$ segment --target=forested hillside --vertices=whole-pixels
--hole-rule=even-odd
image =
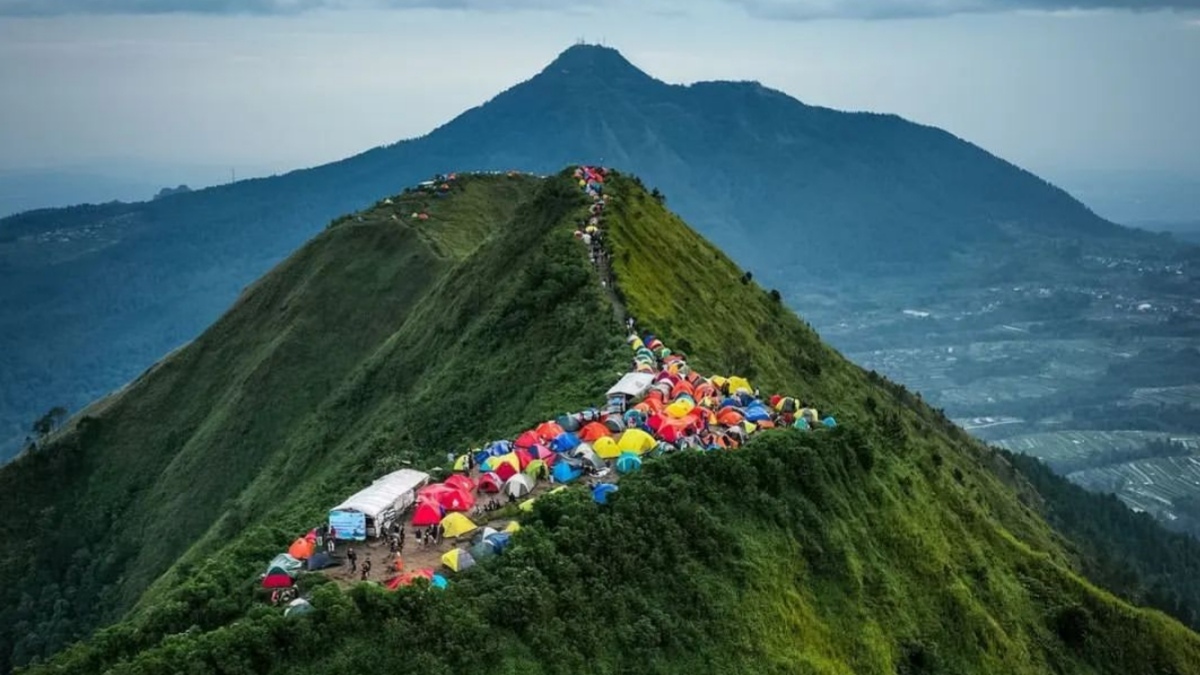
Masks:
[[[1039,495],[997,454],[971,440],[917,398],[844,360],[774,297],[627,177],[609,182],[606,228],[617,292],[602,286],[574,232],[587,205],[567,172],[546,180],[501,175],[459,177],[445,196],[399,194],[338,222],[258,283],[213,328],[110,400],[99,402],[49,446],[0,470],[0,577],[4,606],[19,608],[3,636],[7,665],[55,654],[65,642],[118,621],[30,672],[80,673],[275,672],[297,673],[494,671],[499,672],[765,672],[896,673],[1039,672],[1186,673],[1200,671],[1200,637],[1160,613],[1134,608],[1083,579],[1076,554],[1042,518]],[[301,581],[316,610],[304,618],[285,618],[253,593],[263,564],[348,492],[406,461],[426,468],[445,461],[445,454],[513,435],[561,412],[592,406],[629,364],[613,300],[707,372],[745,375],[765,391],[785,391],[838,416],[838,430],[766,432],[738,451],[675,453],[651,460],[601,507],[576,490],[539,499],[508,553],[463,573],[444,593],[413,586],[393,592],[368,583],[346,591],[314,574]]]

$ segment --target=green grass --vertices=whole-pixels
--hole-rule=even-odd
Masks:
[[[338,499],[392,465],[436,463],[447,453],[513,434],[547,417],[598,403],[629,357],[620,328],[571,230],[586,201],[565,175],[549,179],[469,178],[444,200],[410,194],[337,224],[249,291],[223,321],[97,414],[97,423],[0,472],[6,534],[0,589],[17,619],[4,637],[22,663],[120,616],[137,601],[133,613],[31,672],[80,673],[272,672],[519,673],[745,673],[1200,672],[1200,638],[1160,614],[1132,608],[1081,580],[1062,541],[1026,504],[1037,500],[1004,463],[906,391],[851,365],[715,250],[626,178],[613,180],[609,234],[623,301],[638,320],[706,372],[746,375],[764,391],[793,394],[839,416],[840,430],[765,433],[740,452],[683,454],[648,462],[603,509],[578,492],[539,499],[509,554],[457,578],[447,593],[387,592],[364,585],[348,592],[305,578],[318,613],[291,621],[253,601],[255,579],[266,561]],[[432,218],[416,225],[389,216],[426,207]],[[129,547],[135,536],[150,536],[166,550],[145,551]],[[65,487],[72,501],[37,497],[53,485]],[[81,540],[67,525],[78,519],[98,536]],[[60,532],[39,549],[32,534]],[[67,609],[91,603],[94,614]]]

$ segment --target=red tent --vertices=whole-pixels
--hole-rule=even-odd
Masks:
[[[505,481],[518,473],[517,469],[513,467],[511,463],[507,462],[503,462],[498,465],[493,473],[503,481]]]
[[[590,443],[595,441],[602,437],[608,436],[612,435],[611,431],[604,425],[598,422],[591,422],[583,427],[578,434],[582,440]]]
[[[440,524],[442,518],[444,514],[444,510],[437,502],[431,501],[423,500],[418,502],[413,514],[412,525],[419,527]]]
[[[473,492],[476,488],[475,482],[467,476],[460,474],[455,474],[446,479],[444,482],[447,486],[451,486],[469,492]]]
[[[424,578],[432,582],[434,572],[432,568],[424,568],[407,573],[401,574],[385,583],[386,587],[391,590],[395,590],[400,587],[409,585],[417,578]]]
[[[478,488],[481,492],[496,494],[500,492],[505,481],[499,477],[495,472],[487,472],[480,477]]]
[[[529,430],[518,436],[514,443],[515,447],[519,449],[528,449],[541,442],[541,439],[535,431]]]
[[[553,421],[549,421],[543,423],[536,428],[536,433],[543,441],[548,442],[556,438],[564,433],[563,429],[560,425]]]
[[[284,588],[291,587],[294,582],[291,576],[281,573],[265,575],[262,581],[262,588]]]
[[[529,463],[533,461],[534,457],[529,452],[524,449],[518,449],[515,454],[516,454],[521,468],[523,470],[527,467]]]
[[[418,500],[423,501],[429,501],[437,504],[447,511],[467,511],[475,506],[475,498],[470,492],[454,486],[439,483],[427,486],[418,491]]]

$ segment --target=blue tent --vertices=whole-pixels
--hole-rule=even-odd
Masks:
[[[801,430],[809,430],[810,428],[808,421],[803,418],[797,418],[793,424],[794,428]]]
[[[639,470],[642,464],[641,458],[636,454],[628,452],[622,452],[616,461],[616,468],[619,473],[630,473]]]
[[[485,543],[489,544],[497,554],[501,554],[511,544],[511,534],[502,532],[492,534],[485,538]]]
[[[581,476],[582,472],[573,466],[569,462],[563,461],[557,461],[553,467],[552,474],[555,480],[560,483],[567,483],[576,480]]]
[[[600,504],[606,504],[608,499],[608,494],[618,491],[618,486],[610,483],[601,483],[593,487],[592,496],[594,501]]]
[[[489,456],[501,456],[513,451],[513,446],[511,442],[507,440],[498,440],[488,445],[486,450]]]
[[[831,416],[827,416],[823,421],[822,419],[822,424],[827,427],[832,428],[837,426],[836,420]]]
[[[575,415],[564,414],[559,416],[555,421],[565,432],[573,432],[580,429],[581,425],[579,417]]]
[[[577,435],[571,432],[567,432],[552,440],[550,444],[552,450],[558,453],[564,453],[573,450],[579,446],[581,442]]]
[[[433,574],[431,581],[431,585],[433,588],[444,589],[448,586],[448,580],[443,576],[439,574]]]
[[[744,414],[746,419],[751,422],[757,422],[770,419],[770,414],[764,406],[756,403],[747,407]]]

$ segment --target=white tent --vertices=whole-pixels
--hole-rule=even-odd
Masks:
[[[429,474],[409,469],[402,469],[377,479],[369,486],[356,493],[331,510],[336,511],[356,511],[364,513],[369,519],[376,520],[386,511],[390,509],[401,511],[415,502],[416,490],[429,482]]]
[[[654,376],[649,373],[632,372],[626,374],[612,387],[607,391],[606,396],[610,397],[614,395],[623,395],[638,398],[644,395],[653,383]]]

